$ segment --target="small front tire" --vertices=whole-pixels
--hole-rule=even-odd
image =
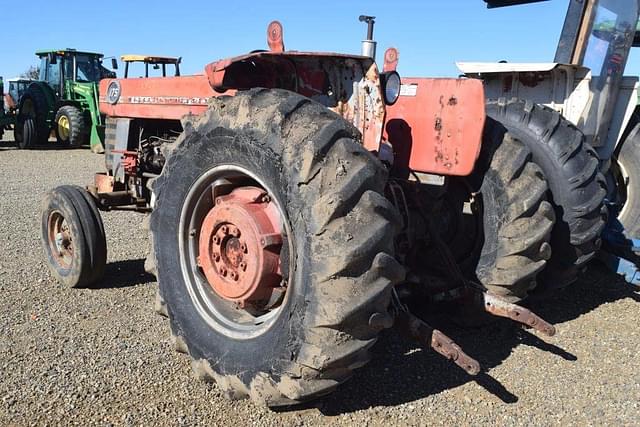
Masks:
[[[58,281],[69,287],[88,287],[102,278],[105,269],[107,252],[104,227],[99,212],[93,199],[85,190],[79,187],[64,185],[51,190],[45,197],[42,218],[42,242],[46,260],[53,275]]]

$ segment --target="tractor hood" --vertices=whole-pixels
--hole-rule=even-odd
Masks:
[[[286,51],[269,51],[252,53],[211,63],[205,67],[205,72],[212,88],[217,92],[223,92],[227,90],[244,90],[256,87],[283,89],[298,93],[322,104],[338,113],[362,132],[365,147],[371,150],[377,150],[382,137],[385,114],[385,105],[379,71],[374,61],[370,57],[329,53]]]
[[[228,89],[242,89],[241,85],[251,79],[251,74],[260,74],[267,70],[271,72],[270,79],[281,77],[272,73],[281,70],[295,73],[305,71],[295,69],[299,65],[305,66],[313,65],[316,70],[318,65],[322,65],[321,69],[329,70],[333,66],[348,63],[357,64],[361,67],[367,69],[374,63],[370,57],[332,53],[289,51],[285,52],[261,51],[226,59],[219,60],[205,66],[205,71],[211,85],[215,90],[222,92]],[[255,87],[253,84],[246,87]],[[264,74],[259,77],[264,79]]]

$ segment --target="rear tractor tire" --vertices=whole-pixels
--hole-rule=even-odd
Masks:
[[[625,232],[629,237],[637,239],[640,238],[640,124],[637,124],[622,145],[615,159],[616,163],[614,169],[616,177],[617,190],[615,198],[619,208],[618,219],[624,227]]]
[[[84,144],[87,139],[87,127],[81,110],[74,106],[67,105],[59,108],[55,117],[55,132],[58,143],[65,144],[76,147]]]
[[[36,133],[36,129],[35,120],[32,118],[26,118],[22,123],[21,127],[19,127],[23,130],[19,133],[19,137],[16,138],[20,149],[28,149],[32,147],[37,138]]]
[[[502,99],[487,102],[487,115],[503,125],[507,131],[526,145],[532,154],[533,161],[541,168],[548,183],[553,204],[556,214],[556,220],[551,239],[552,254],[547,267],[540,277],[540,285],[537,290],[543,292],[567,286],[576,280],[580,272],[586,268],[586,264],[594,257],[601,244],[601,233],[606,223],[607,211],[603,201],[606,195],[606,182],[604,176],[600,173],[597,153],[587,144],[581,131],[565,119],[556,111],[529,101],[515,99],[508,101]]]
[[[548,186],[539,167],[532,161],[529,149],[523,144],[504,131],[501,125],[487,117],[480,157],[473,174],[466,180],[480,206],[473,209],[481,216],[480,231],[475,238],[474,255],[463,258],[462,263],[466,270],[473,268],[477,280],[491,292],[511,302],[516,302],[526,298],[528,294],[537,284],[537,277],[544,268],[551,254],[550,238],[555,219],[553,208],[547,200]],[[471,267],[464,259],[476,261]]]
[[[38,145],[44,144],[49,140],[50,130],[47,120],[49,109],[46,98],[41,88],[30,88],[21,100],[19,114],[17,120],[16,128],[22,129],[21,137],[18,140],[20,148],[25,149],[32,148]]]
[[[46,261],[54,277],[60,282],[69,287],[87,287],[95,283],[103,277],[106,263],[107,251],[104,227],[99,212],[93,199],[84,189],[76,186],[63,185],[52,190],[45,196],[41,227],[42,233],[42,242]]]
[[[190,355],[196,375],[215,382],[228,398],[248,398],[269,406],[290,405],[328,394],[370,360],[370,351],[380,331],[393,323],[388,310],[393,285],[404,278],[404,270],[392,256],[397,212],[382,194],[387,180],[384,166],[358,143],[359,132],[339,116],[307,98],[282,90],[255,89],[230,97],[215,98],[207,112],[186,126],[154,187],[158,202],[150,217],[160,294],[166,306],[174,339]]]

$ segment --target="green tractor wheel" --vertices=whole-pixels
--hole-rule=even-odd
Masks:
[[[46,97],[40,88],[29,88],[21,100],[16,128],[23,131],[18,139],[19,147],[24,149],[43,144],[47,142],[49,137],[50,129],[47,123],[47,117],[49,109]]]
[[[81,110],[74,106],[67,105],[61,107],[56,114],[54,127],[57,141],[62,144],[68,144],[72,146],[79,146],[85,144],[87,137],[87,127]]]

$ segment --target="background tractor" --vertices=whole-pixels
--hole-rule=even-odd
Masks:
[[[24,94],[20,99],[16,130],[17,139],[21,148],[28,148],[48,141],[52,129],[59,143],[77,146],[89,143],[92,151],[100,153],[104,151],[104,124],[98,108],[98,83],[102,78],[115,77],[115,73],[103,67],[103,54],[77,51],[72,48],[63,50],[41,51],[35,53],[41,59],[39,79],[31,83]],[[117,68],[117,62],[112,60],[113,69]]]
[[[16,112],[18,108],[19,102],[21,97],[26,91],[28,87],[33,81],[32,79],[14,78],[7,81],[8,85],[8,91],[4,94],[5,104],[5,110],[11,112]]]
[[[121,58],[125,65],[124,74],[124,78],[128,78],[131,77],[130,70],[136,63],[144,64],[144,77],[150,77],[150,70],[161,72],[161,77],[167,77],[167,70],[168,66],[172,66],[174,71],[171,75],[176,76],[180,76],[180,66],[182,59],[181,57],[147,56],[149,55],[123,55]]]
[[[26,91],[32,80],[30,79],[14,78],[8,80],[8,89],[7,93],[4,93],[4,115],[2,120],[4,130],[10,130],[15,131],[16,118],[19,102],[21,97]],[[18,138],[22,135],[14,133],[14,139],[19,143],[21,142]]]
[[[3,135],[5,130],[10,130],[14,123],[14,119],[7,104],[5,95],[2,98],[2,104],[0,110],[0,140]],[[2,77],[0,77],[0,94],[4,94],[4,85]]]
[[[275,21],[266,30],[269,49],[209,63],[201,74],[180,77],[107,79],[100,82],[100,110],[106,117],[105,172],[98,173],[89,187],[61,186],[47,193],[42,214],[42,246],[53,276],[71,287],[95,285],[102,277],[108,253],[100,211],[125,210],[146,213],[151,245],[145,267],[158,278],[157,310],[168,317],[176,349],[190,354],[196,374],[214,381],[231,398],[249,397],[268,406],[288,405],[328,394],[371,358],[370,350],[381,331],[394,325],[474,375],[481,367],[452,340],[414,314],[441,303],[474,305],[479,310],[523,323],[550,336],[556,329],[526,308],[514,304],[529,294],[551,254],[550,240],[555,218],[545,180],[528,147],[486,115],[482,81],[471,79],[402,79],[395,70],[397,50],[387,50],[383,72],[375,64],[374,17],[362,16],[368,28],[361,55],[290,51],[284,49],[283,27]]]
[[[570,0],[554,61],[549,63],[458,63],[459,67],[468,77],[483,79],[487,101],[487,114],[505,126],[508,131],[527,145],[548,181],[557,218],[552,241],[553,255],[542,281],[549,287],[562,286],[574,281],[577,274],[594,255],[603,240],[606,251],[601,252],[602,258],[619,273],[635,284],[640,284],[635,265],[623,258],[634,258],[632,248],[638,246],[628,239],[640,237],[640,123],[637,104],[638,76],[623,76],[632,46],[640,45],[637,29],[639,10],[637,0]],[[533,1],[486,1],[490,7],[528,3]],[[605,202],[609,208],[609,222],[605,230],[606,217]]]

